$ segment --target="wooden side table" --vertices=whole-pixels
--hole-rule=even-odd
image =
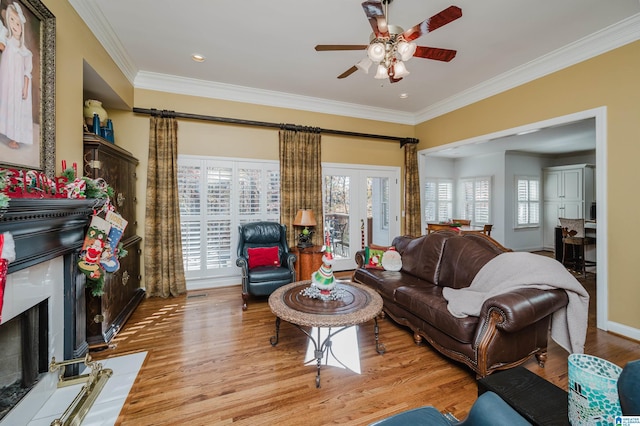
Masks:
[[[322,250],[322,246],[316,245],[315,246],[304,248],[293,247],[291,250],[298,258],[295,264],[296,278],[297,281],[310,280],[312,273],[319,269],[322,264],[322,258],[323,254]]]

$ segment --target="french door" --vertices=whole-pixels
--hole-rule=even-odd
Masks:
[[[324,221],[323,232],[331,236],[331,247],[335,260],[333,267],[335,271],[349,270],[356,268],[355,253],[370,244],[388,246],[400,231],[400,193],[399,189],[400,169],[396,167],[385,167],[335,164],[323,164],[323,207]]]

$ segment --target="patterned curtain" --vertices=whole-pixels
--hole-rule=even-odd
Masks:
[[[177,174],[177,120],[172,117],[157,117],[151,116],[150,121],[149,155],[147,172],[146,213],[144,256],[146,293],[147,297],[158,296],[162,297],[175,296],[186,293],[186,285],[183,267]]]
[[[405,153],[405,235],[419,236],[422,234],[421,229],[420,200],[420,190],[418,166],[417,155],[417,144],[413,143],[408,143],[404,145]]]
[[[307,127],[294,130],[282,129],[279,133],[279,148],[281,187],[280,191],[281,197],[280,221],[287,226],[287,235],[289,246],[293,247],[297,245],[297,236],[300,230],[292,225],[298,209],[312,209],[317,223],[312,238],[312,242],[317,245],[321,245],[323,240],[323,223],[321,154],[321,140],[320,129]]]

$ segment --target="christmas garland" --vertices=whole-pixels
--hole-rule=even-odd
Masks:
[[[8,208],[10,199],[8,195],[4,192],[8,184],[7,171],[3,169],[0,169],[0,210]]]
[[[104,292],[104,284],[105,274],[116,272],[120,266],[119,259],[128,254],[120,241],[128,222],[116,212],[110,200],[114,195],[114,190],[102,178],[94,179],[85,176],[77,178],[77,166],[75,162],[71,168],[66,168],[66,162],[62,161],[63,173],[53,180],[40,171],[17,169],[6,169],[0,168],[0,212],[8,208],[11,198],[48,198],[91,199],[104,200],[99,211],[94,211],[80,254],[78,269],[86,275],[86,286],[94,296],[101,296]]]

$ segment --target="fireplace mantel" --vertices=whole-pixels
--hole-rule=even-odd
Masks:
[[[88,199],[11,199],[8,209],[0,211],[0,233],[9,231],[15,240],[16,259],[9,264],[8,273],[16,272],[61,256],[64,256],[64,296],[64,359],[74,359],[84,356],[89,350],[86,335],[85,278],[77,269],[78,257],[83,244],[86,231],[95,208],[102,206],[104,200]],[[69,374],[78,374],[78,370],[70,369]]]
[[[9,232],[13,235],[16,245],[16,260],[9,264],[9,273],[17,271],[71,252],[80,249],[84,240],[86,227],[93,212],[94,206],[103,204],[101,200],[91,199],[11,199],[8,209],[0,211],[0,233]]]

